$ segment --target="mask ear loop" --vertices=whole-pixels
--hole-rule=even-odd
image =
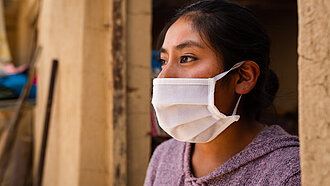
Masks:
[[[236,114],[238,107],[239,104],[241,99],[242,95],[240,95],[238,100],[236,104],[233,112],[232,115],[236,115]]]
[[[227,71],[224,72],[214,77],[215,80],[217,81],[226,75],[231,71],[238,68],[245,63],[245,61],[241,61],[241,62],[236,63],[234,66]],[[233,112],[232,115],[236,115],[236,114],[240,100],[241,100],[242,95],[241,94],[236,104]]]
[[[238,68],[246,62],[244,61],[237,63],[231,68],[229,70],[219,74],[213,78],[216,80],[217,81],[222,78],[226,75],[231,71]]]

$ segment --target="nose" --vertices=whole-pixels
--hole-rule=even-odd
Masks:
[[[163,66],[161,71],[158,76],[158,78],[177,78],[178,72],[178,68],[176,64],[169,61],[170,62],[166,63],[168,64]]]

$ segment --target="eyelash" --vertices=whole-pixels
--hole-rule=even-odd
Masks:
[[[180,63],[188,63],[196,60],[197,58],[190,56],[181,56],[180,59]],[[186,62],[182,62],[184,58],[187,58],[192,60],[187,60]]]
[[[184,63],[182,64],[187,63],[197,60],[197,58],[196,57],[188,56],[181,56],[180,59],[180,63]],[[167,64],[167,61],[163,59],[159,58],[161,59],[158,59],[158,61],[162,66]],[[192,60],[186,60],[188,61],[183,62],[184,58],[188,58],[189,59],[189,58]]]

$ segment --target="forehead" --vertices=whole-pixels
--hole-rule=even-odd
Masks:
[[[184,42],[189,41],[193,41],[200,44],[200,45],[205,46],[205,44],[200,35],[193,27],[192,22],[186,19],[182,18],[180,18],[170,27],[166,33],[162,47],[163,48],[167,48],[174,47]]]

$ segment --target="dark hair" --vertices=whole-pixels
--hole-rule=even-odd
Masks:
[[[170,26],[176,22],[179,18],[183,17],[191,21],[194,29],[199,33],[202,39],[206,39],[211,46],[210,46],[217,54],[221,56],[224,62],[224,67],[226,71],[236,63],[242,61],[249,60],[253,61],[259,65],[260,70],[260,74],[256,85],[252,91],[242,97],[242,104],[245,114],[259,115],[260,111],[271,105],[278,88],[278,81],[276,76],[273,72],[269,70],[270,56],[269,58],[270,44],[269,38],[259,23],[256,17],[252,11],[244,7],[221,0],[206,0],[202,1],[199,1],[184,8],[177,13],[163,29],[158,39],[157,46],[160,48],[163,43],[166,33]]]

